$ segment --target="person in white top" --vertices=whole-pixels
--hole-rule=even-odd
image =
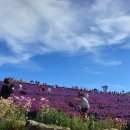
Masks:
[[[23,89],[23,87],[20,83],[19,85],[19,90],[22,91]]]
[[[51,88],[49,86],[48,90],[48,94],[52,93],[51,92]]]
[[[83,119],[83,120],[87,118],[88,116],[88,112],[90,108],[90,105],[87,99],[88,98],[85,98],[83,94],[79,94],[80,100],[79,104],[81,111],[81,115]]]

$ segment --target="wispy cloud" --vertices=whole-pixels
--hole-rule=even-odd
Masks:
[[[18,63],[29,60],[31,58],[36,55],[41,54],[49,53],[50,52],[61,51],[74,53],[83,48],[88,52],[94,54],[95,50],[103,46],[109,46],[117,44],[122,44],[125,39],[130,37],[130,9],[128,5],[129,1],[114,0],[114,1],[110,0],[98,1],[100,0],[95,0],[91,2],[82,3],[82,1],[77,3],[73,0],[30,0],[32,1],[26,0],[0,0],[0,39],[4,39],[6,45],[9,47],[12,54],[8,57],[1,52],[0,51],[0,55],[1,65],[7,63]],[[102,61],[103,64],[116,65],[122,64],[120,61],[113,61],[109,63]]]
[[[96,59],[95,62],[102,65],[107,66],[115,66],[123,64],[122,63],[122,61],[118,60],[108,60],[100,59]]]
[[[0,65],[7,64],[17,64],[24,61],[24,62],[29,60],[30,56],[29,58],[29,54],[22,54],[22,55],[8,56],[0,55]]]
[[[90,69],[89,67],[85,67],[84,70],[86,72],[90,74],[95,74],[93,75],[97,74],[95,75],[102,74],[102,72],[97,70]]]

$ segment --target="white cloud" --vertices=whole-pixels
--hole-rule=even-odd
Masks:
[[[102,74],[102,72],[97,70],[90,69],[89,67],[85,67],[84,70],[86,72],[90,74],[95,74],[93,75],[98,74]]]
[[[30,59],[30,55],[28,54],[22,54],[22,55],[8,56],[0,55],[0,65],[7,64],[17,64],[24,61],[24,62],[29,60]]]
[[[62,51],[74,53],[82,48],[89,52],[94,54],[96,49],[100,47],[118,44],[122,44],[125,39],[130,37],[130,10],[128,5],[125,1],[117,0],[111,1],[113,0],[106,0],[102,1],[96,0],[89,3],[89,2],[84,5],[80,2],[77,7],[74,0],[30,0],[32,1],[26,0],[0,0],[0,39],[4,39],[5,43],[9,46],[13,54],[8,57],[5,56],[4,53],[0,52],[1,65],[7,63],[19,63],[22,61],[27,61],[32,57],[38,54],[42,54],[50,52],[58,51]],[[114,61],[104,64],[117,65],[121,64],[120,61]]]
[[[121,65],[122,63],[122,61],[118,60],[108,60],[100,59],[96,59],[95,62],[102,65],[107,66],[112,66]]]

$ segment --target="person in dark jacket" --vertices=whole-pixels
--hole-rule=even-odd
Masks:
[[[7,99],[13,92],[13,87],[12,87],[10,78],[6,78],[5,77],[4,82],[1,88],[0,92],[0,96],[5,99]]]

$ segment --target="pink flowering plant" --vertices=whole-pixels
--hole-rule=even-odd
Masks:
[[[48,103],[48,99],[47,101],[46,98],[41,97],[40,100],[37,100],[36,98],[28,96],[24,97],[26,96],[13,96],[13,102],[16,104],[18,104],[16,105],[25,109],[27,110],[25,111],[32,111],[36,110],[37,111],[43,108],[48,107],[49,107]]]
[[[22,108],[16,106],[13,102],[12,98],[11,98],[4,100],[5,99],[1,99],[0,102],[1,102],[0,105],[0,111],[1,109],[0,114],[0,130],[24,130],[25,122],[25,114],[26,110]]]

